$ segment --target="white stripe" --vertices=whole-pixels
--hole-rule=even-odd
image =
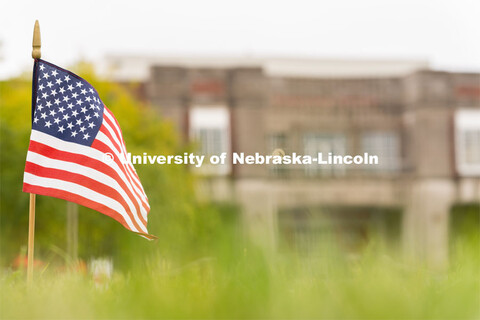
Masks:
[[[126,147],[124,141],[123,136],[119,127],[118,126],[114,116],[113,115],[107,108],[104,108],[104,114],[111,122],[114,130],[116,134],[113,134],[111,130],[110,132],[111,127],[104,121],[103,123],[112,136],[116,138],[118,142],[118,140],[122,142],[122,143],[117,142],[121,146],[123,153],[127,154]],[[145,200],[148,207],[148,199],[134,167],[131,163],[128,167],[128,169],[133,176],[136,181],[141,188],[142,190],[142,194],[145,195]]]
[[[132,223],[122,205],[115,200],[103,195],[83,186],[73,183],[62,180],[55,179],[36,176],[25,171],[24,178],[24,182],[33,185],[48,188],[52,188],[65,191],[76,194],[80,195],[90,200],[106,206],[119,213],[125,220],[130,229],[135,232],[139,232]],[[148,233],[145,228],[142,232]]]
[[[93,168],[72,162],[59,160],[50,158],[47,157],[32,151],[28,151],[27,156],[27,162],[34,163],[48,168],[62,170],[82,175],[88,177],[95,177],[95,180],[103,184],[111,187],[115,189],[122,197],[126,202],[134,216],[138,213],[129,196],[127,195],[125,191],[121,186],[116,180],[100,171]]]
[[[64,141],[52,136],[36,130],[32,130],[31,136],[31,140],[47,145],[58,150],[86,156],[99,161],[103,161],[104,153],[96,149],[71,142]],[[115,162],[107,163],[119,176],[125,184],[129,189],[133,196],[136,197],[136,194],[132,188],[129,180],[125,176],[122,170],[118,166]],[[138,198],[136,198],[136,202],[140,202]],[[141,209],[145,210],[144,208],[140,206]],[[135,218],[139,219],[136,214]],[[142,211],[142,216],[144,215]]]
[[[144,207],[143,209],[142,202],[142,201],[138,196],[142,197],[143,193],[139,190],[135,184],[130,181],[127,176],[126,180],[128,180],[128,184],[129,188],[134,190],[133,194],[138,204],[139,204],[140,210],[145,219],[146,219],[147,212]],[[100,131],[99,131],[96,138],[98,140],[105,144],[115,155],[118,159],[122,159],[126,158],[122,155],[118,153],[117,149],[113,147],[113,145],[111,141],[105,134]]]

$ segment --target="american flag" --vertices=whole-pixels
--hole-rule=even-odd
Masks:
[[[132,164],[127,161],[124,140],[118,123],[112,113],[101,101],[97,92],[87,81],[72,73],[48,62],[39,59],[35,61],[33,77],[32,114],[32,130],[25,168],[23,190],[25,192],[61,198],[88,207],[111,217],[121,223],[124,227],[149,239],[157,238],[147,233],[147,217],[150,207],[141,183]]]

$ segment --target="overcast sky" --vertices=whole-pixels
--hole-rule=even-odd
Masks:
[[[80,1],[32,1],[10,0],[2,4],[0,14],[0,80],[31,68],[31,46],[34,21],[39,18],[42,35],[42,58],[59,65],[66,66],[82,58],[94,61],[108,54],[206,55],[341,58],[421,59],[428,60],[434,69],[466,71],[480,71],[480,0],[431,1],[413,0],[391,1],[387,0],[273,1],[182,0],[156,1],[137,0],[121,1],[84,0]]]

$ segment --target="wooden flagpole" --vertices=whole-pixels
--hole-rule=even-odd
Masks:
[[[34,243],[35,221],[35,205],[36,195],[31,193],[30,195],[29,212],[29,222],[28,245],[28,251],[27,274],[27,284],[31,284],[33,280],[34,253]],[[41,42],[40,29],[38,20],[36,20],[34,27],[32,47],[32,59],[41,59]]]

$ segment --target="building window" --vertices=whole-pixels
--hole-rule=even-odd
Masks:
[[[365,169],[369,170],[387,172],[397,171],[401,168],[400,161],[400,140],[398,134],[394,132],[386,132],[382,131],[380,132],[370,132],[362,134],[362,152],[371,155],[378,156],[379,162],[377,165],[366,165]]]
[[[455,152],[456,168],[458,173],[463,176],[480,176],[480,110],[468,110],[466,109],[457,111],[455,115]]]
[[[336,155],[346,155],[346,137],[342,134],[337,134],[323,133],[321,134],[315,133],[313,134],[306,134],[304,137],[304,154],[317,158],[319,153],[322,153],[324,159],[326,159],[329,153]],[[305,166],[305,174],[308,176],[341,176],[345,174],[346,167],[342,164],[338,164],[334,165],[330,164],[323,164],[313,163],[313,164]]]
[[[206,156],[204,163],[200,168],[195,168],[195,171],[202,174],[215,175],[220,175],[229,174],[231,169],[229,153],[230,149],[230,116],[228,108],[222,106],[202,107],[191,107],[189,114],[189,127],[190,137],[193,142],[197,144],[198,148],[197,152],[202,155]],[[219,156],[223,153],[227,153],[227,162],[223,165],[218,164],[214,165],[208,162],[210,156],[215,155]]]

